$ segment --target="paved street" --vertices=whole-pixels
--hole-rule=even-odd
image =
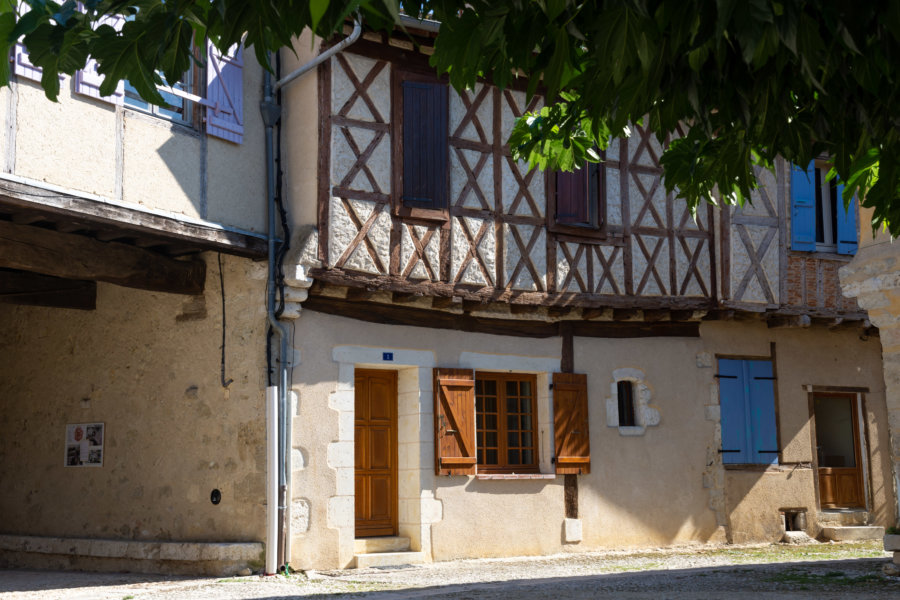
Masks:
[[[803,546],[732,546],[662,549],[653,551],[586,553],[533,558],[465,560],[391,569],[349,570],[270,577],[196,578],[139,575],[21,571],[0,571],[0,595],[3,599],[178,600],[248,599],[275,600],[292,598],[397,600],[419,598],[434,600],[494,600],[526,597],[530,600],[608,598],[673,599],[730,597],[735,599],[806,598],[819,600],[845,598],[900,598],[900,578],[883,576],[881,568],[890,559],[878,542],[848,544],[818,544]]]

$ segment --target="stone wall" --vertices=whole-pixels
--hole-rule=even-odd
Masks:
[[[0,478],[5,484],[0,500],[0,534],[147,541],[242,542],[264,540],[265,488],[265,363],[264,264],[227,256],[222,257],[227,325],[225,329],[225,373],[221,372],[222,298],[216,254],[207,254],[207,280],[204,295],[192,297],[141,291],[98,283],[97,310],[85,311],[0,305]],[[66,424],[102,422],[105,426],[103,466],[98,468],[64,466]],[[222,502],[213,505],[210,494],[218,488]],[[232,382],[223,388],[222,377]]]

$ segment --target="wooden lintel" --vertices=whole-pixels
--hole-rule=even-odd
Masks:
[[[809,315],[800,315],[780,316],[776,315],[774,316],[770,316],[767,320],[767,326],[770,328],[808,328],[811,324],[811,319]]]
[[[263,237],[234,231],[228,231],[213,224],[197,224],[79,196],[74,194],[41,188],[20,182],[0,179],[0,204],[8,209],[23,210],[45,216],[48,221],[71,221],[95,229],[113,229],[127,232],[129,237],[148,236],[180,241],[192,244],[203,250],[212,250],[259,259],[265,257],[267,249],[266,241]]]
[[[24,225],[31,224],[45,220],[45,217],[39,214],[31,212],[21,212],[13,214],[11,218],[14,223]]]
[[[530,305],[514,304],[510,304],[510,313],[516,315],[528,314],[532,314],[536,312],[537,307]]]
[[[648,309],[643,311],[643,317],[645,321],[651,322],[673,320],[677,320],[672,318],[671,311],[664,309]]]
[[[548,316],[558,318],[564,317],[570,313],[574,308],[570,306],[552,306],[547,308],[547,312]]]
[[[371,299],[376,293],[372,291],[364,288],[347,288],[345,296],[347,300],[356,301],[366,301]]]
[[[462,300],[462,306],[464,313],[469,313],[473,311],[482,310],[486,308],[488,303],[484,301]]]
[[[35,272],[47,275],[72,279],[102,281],[128,287],[154,291],[194,295],[202,293],[205,281],[205,263],[199,260],[179,261],[128,245],[111,242],[106,243],[84,236],[62,233],[31,226],[0,222],[0,267]]]
[[[400,304],[408,303],[417,301],[423,297],[421,293],[401,292],[394,292],[391,294],[392,302]]]
[[[89,281],[65,279],[22,271],[0,269],[0,303],[20,305],[92,310],[96,309],[96,282]]]
[[[730,321],[735,319],[735,311],[731,309],[719,309],[710,311],[702,318],[705,320],[709,320]]]
[[[689,321],[694,320],[695,314],[695,310],[671,310],[670,316],[672,321]]]
[[[452,297],[441,296],[437,297],[432,297],[432,307],[436,309],[447,309],[463,305],[462,304],[462,300],[458,297]]]
[[[326,313],[374,323],[403,325],[532,338],[547,338],[560,336],[559,323],[535,320],[515,319],[497,319],[404,306],[367,302],[355,302],[322,296],[310,296],[303,304],[304,310]],[[573,322],[572,332],[575,336],[609,338],[663,337],[699,337],[699,323],[590,322],[582,321]]]
[[[638,309],[630,308],[617,308],[613,310],[613,319],[616,321],[630,321],[639,319],[641,313]]]
[[[586,308],[582,310],[582,319],[588,320],[597,319],[604,319],[608,320],[612,319],[612,309],[596,308]]]

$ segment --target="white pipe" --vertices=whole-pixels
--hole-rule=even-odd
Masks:
[[[313,59],[281,79],[273,85],[275,93],[282,87],[313,69],[326,60],[344,49],[358,40],[361,34],[361,20],[354,20],[354,27],[351,33],[339,43],[324,51]]]
[[[267,464],[266,497],[267,506],[266,521],[265,575],[277,574],[278,507],[278,448],[279,442],[277,413],[278,415],[278,387],[269,385],[266,389],[266,422],[267,426],[266,447]]]

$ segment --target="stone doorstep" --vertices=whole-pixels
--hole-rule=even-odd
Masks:
[[[822,528],[822,536],[829,540],[838,541],[857,541],[882,539],[884,536],[884,527],[878,526],[827,526]]]
[[[394,536],[384,536],[380,537],[356,538],[354,544],[354,554],[364,554],[394,552],[402,552],[409,551],[410,546],[410,542],[409,538]]]
[[[884,543],[884,547],[885,551],[893,551],[895,554],[895,559],[900,550],[900,534],[886,534],[883,539]]]
[[[396,567],[404,565],[419,564],[426,562],[424,552],[406,551],[408,552],[385,552],[366,554],[355,554],[355,567],[360,569],[378,567]]]
[[[258,542],[167,542],[110,540],[104,539],[47,537],[16,535],[0,535],[0,550],[19,552],[76,556],[98,558],[119,558],[141,560],[166,560],[191,562],[208,561],[259,561],[263,555],[264,545]]]
[[[868,524],[869,520],[869,513],[865,510],[823,510],[818,512],[817,516],[819,524],[823,527],[836,526],[863,526]]]

